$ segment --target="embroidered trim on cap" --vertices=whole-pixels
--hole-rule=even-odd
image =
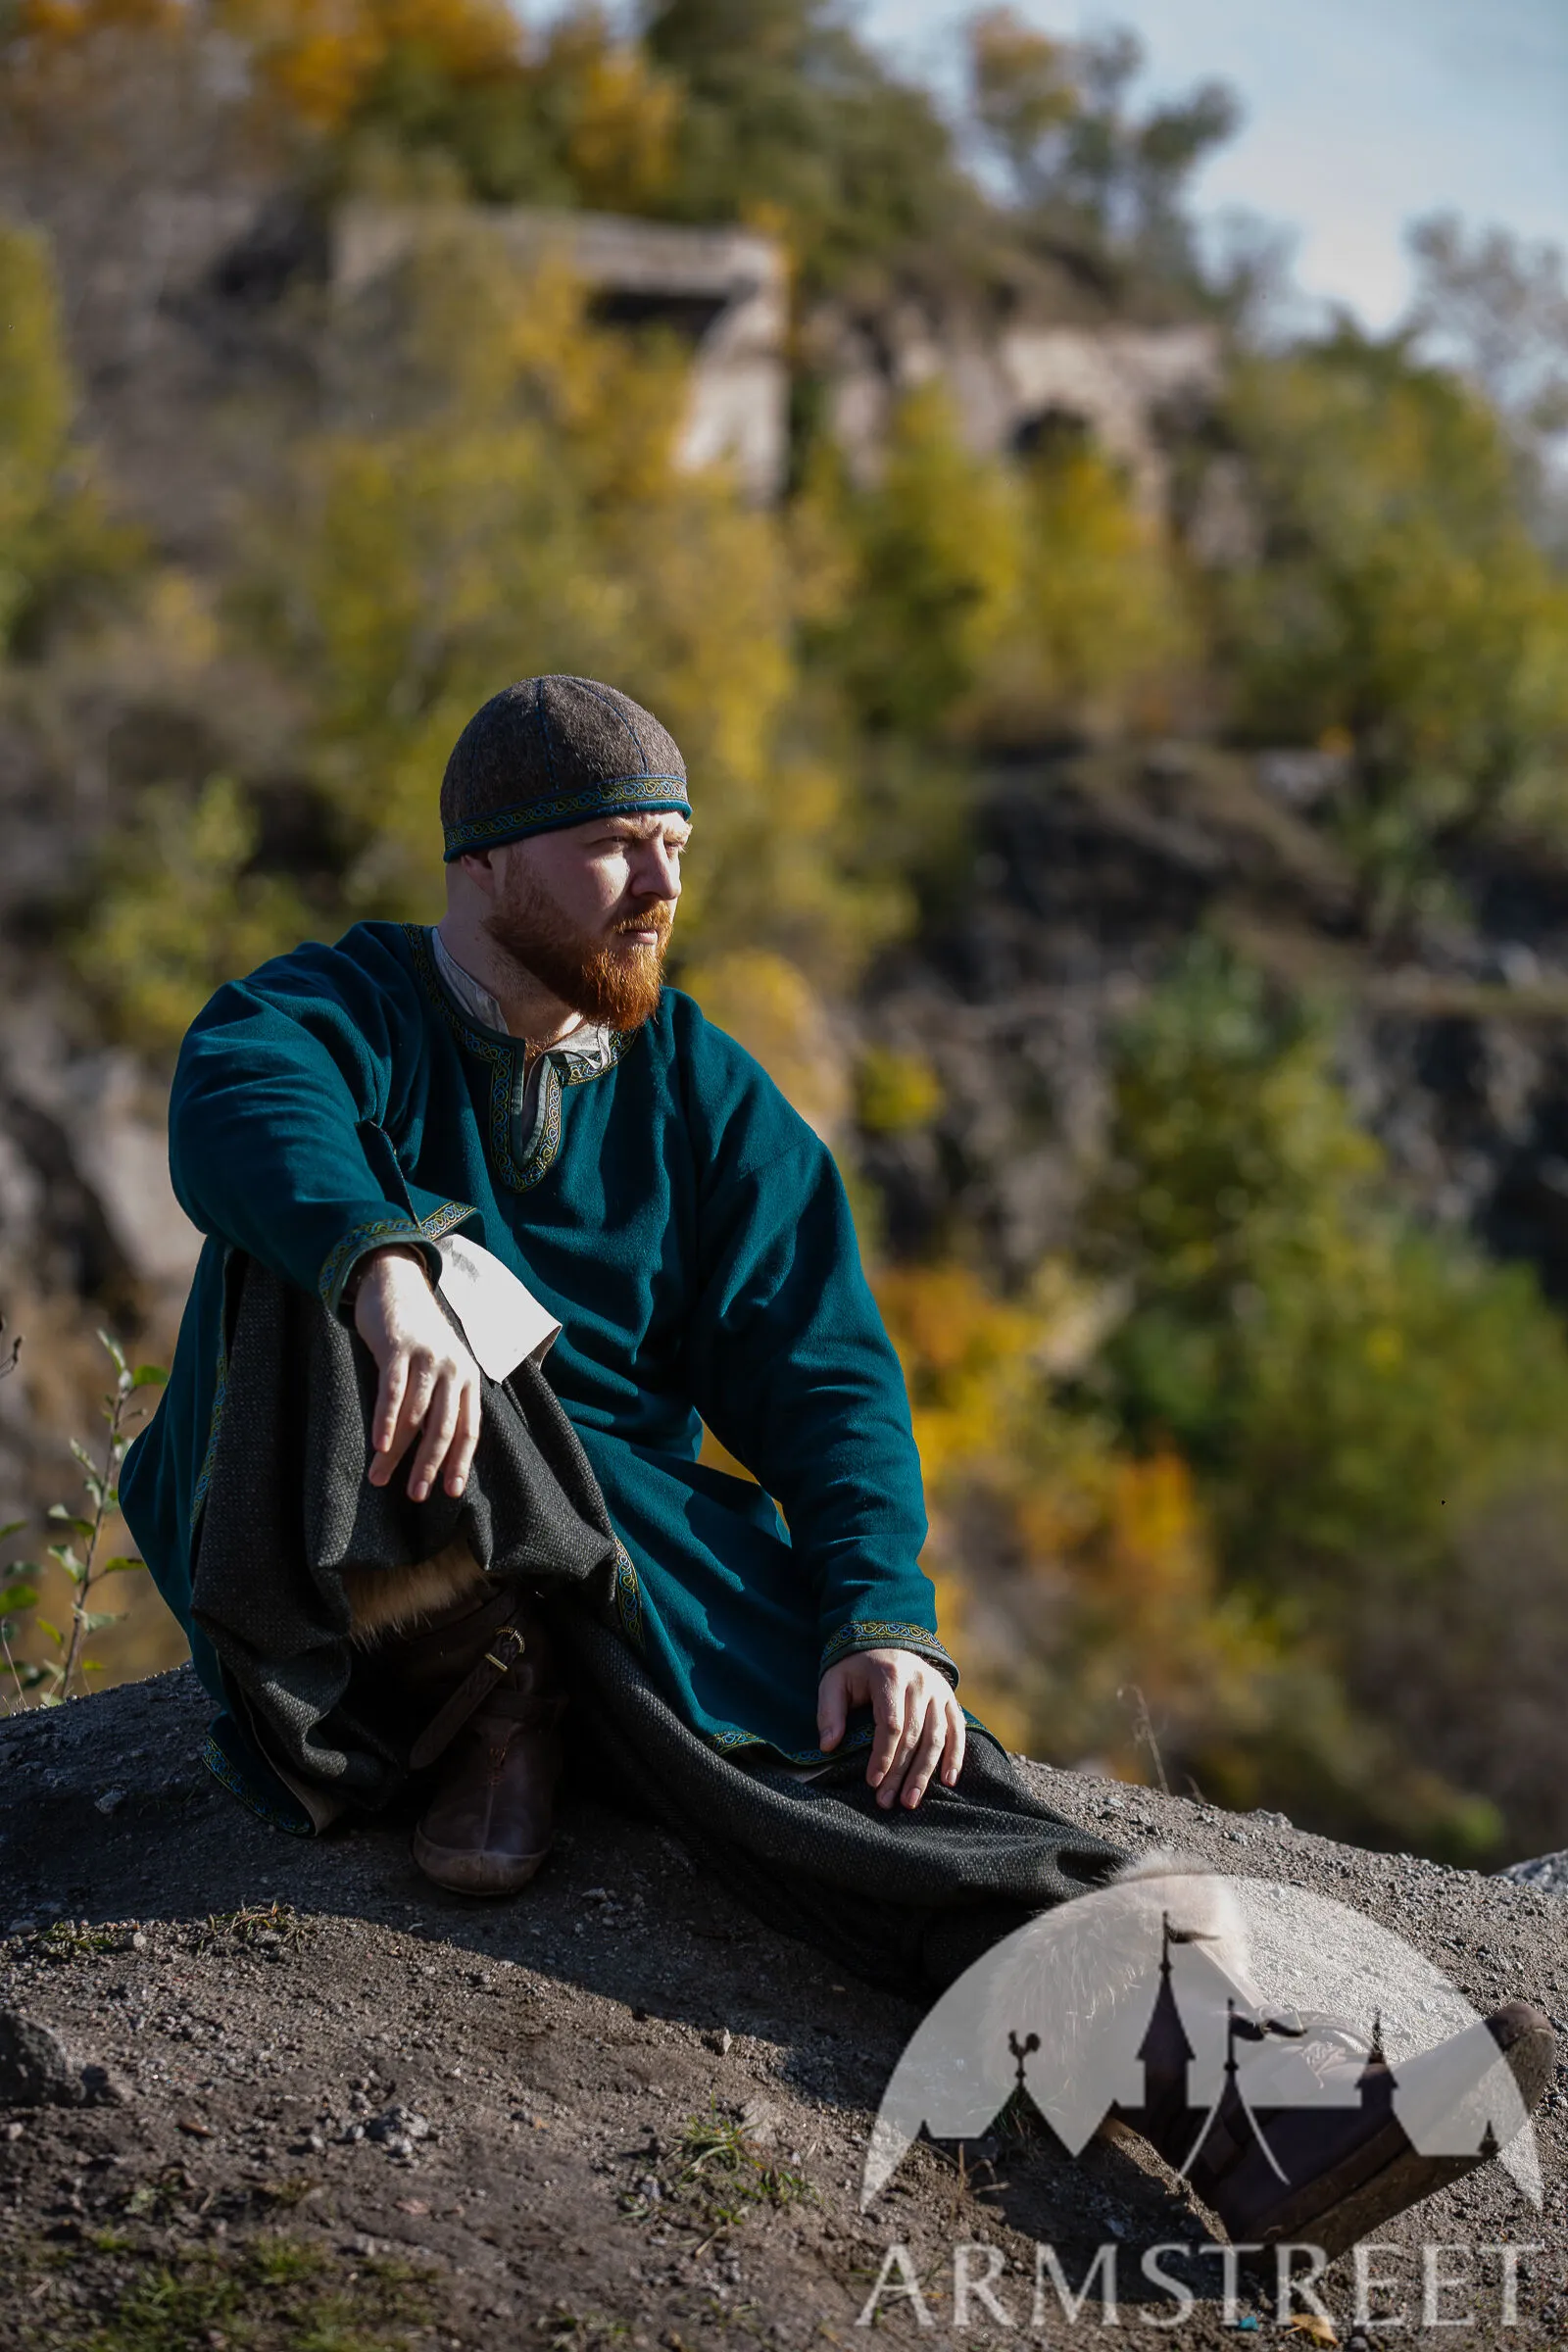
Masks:
[[[444,827],[445,862],[470,850],[499,846],[531,833],[599,814],[667,811],[690,814],[690,805],[683,776],[639,774],[608,779],[590,788],[546,800],[537,800]]]

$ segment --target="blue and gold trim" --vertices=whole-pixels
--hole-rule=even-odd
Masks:
[[[531,1189],[549,1171],[561,1148],[563,1088],[586,1083],[615,1066],[633,1045],[638,1032],[607,1032],[608,1054],[598,1061],[571,1051],[569,1043],[543,1054],[538,1109],[532,1133],[519,1155],[513,1142],[526,1088],[526,1055],[523,1042],[489,1034],[468,1023],[441,981],[424,926],[404,924],[416,974],[465,1052],[483,1062],[490,1072],[487,1139],[490,1163],[506,1189],[518,1193]]]
[[[900,1621],[853,1620],[841,1626],[823,1646],[819,1663],[819,1676],[846,1656],[873,1648],[891,1647],[910,1651],[938,1666],[956,1687],[958,1680],[958,1668],[936,1635],[926,1627]]]
[[[644,1648],[644,1634],[641,1590],[636,1568],[624,1544],[616,1537],[614,1561],[615,1604],[621,1631],[630,1643],[640,1651]]]
[[[402,1210],[356,1226],[341,1238],[324,1260],[318,1278],[318,1293],[330,1312],[336,1314],[344,1287],[358,1259],[372,1250],[398,1242],[432,1243],[478,1212],[469,1204],[454,1200],[442,1204],[421,1220]]]
[[[487,850],[545,831],[564,827],[599,816],[667,812],[691,815],[685,776],[637,774],[606,779],[592,787],[551,799],[537,799],[444,828],[444,862],[449,862],[470,851]]]

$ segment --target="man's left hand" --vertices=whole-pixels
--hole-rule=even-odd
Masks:
[[[934,1664],[914,1652],[896,1648],[878,1648],[853,1653],[830,1668],[819,1683],[817,1721],[820,1747],[828,1753],[841,1742],[852,1707],[870,1704],[875,1730],[866,1778],[884,1808],[900,1799],[909,1810],[917,1806],[940,1763],[943,1787],[955,1787],[962,1764],[965,1740],[965,1718],[948,1680]]]

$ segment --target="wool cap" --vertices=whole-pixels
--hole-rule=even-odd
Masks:
[[[575,825],[601,815],[690,811],[685,763],[673,739],[652,714],[617,689],[586,678],[550,673],[512,684],[488,700],[466,725],[448,760],[440,793],[445,861],[543,832]]]

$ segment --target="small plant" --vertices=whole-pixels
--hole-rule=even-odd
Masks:
[[[428,2295],[438,2277],[432,2269],[397,2261],[347,2263],[322,2246],[269,2232],[241,2242],[187,2246],[118,2230],[89,2234],[65,2260],[58,2248],[23,2244],[7,2251],[8,2285],[22,2310],[37,2315],[15,2340],[50,2352],[205,2352],[205,2347],[289,2347],[289,2352],[411,2352],[416,2340],[427,2343],[434,2316]]]
[[[209,1915],[201,1934],[207,1947],[225,1940],[267,1953],[303,1943],[312,1931],[288,1903],[274,1898],[270,1902],[246,1905],[228,1913]]]
[[[645,2168],[621,2200],[621,2209],[636,2219],[661,2218],[679,2228],[705,2231],[705,2245],[723,2230],[743,2222],[751,2209],[763,2204],[781,2208],[811,2198],[814,2192],[802,2173],[773,2157],[747,2133],[741,2121],[711,2106],[706,2115],[689,2117],[661,2176]]]
[[[554,2352],[579,2352],[579,2348],[612,2342],[628,2337],[632,2331],[624,2321],[595,2312],[577,2313],[563,2302],[558,2302],[551,2311],[537,2319],[534,2326]]]
[[[35,1608],[39,1595],[36,1580],[46,1572],[40,1563],[19,1560],[0,1573],[0,1644],[21,1705],[35,1690],[37,1705],[52,1706],[86,1691],[86,1674],[103,1669],[83,1652],[88,1636],[115,1621],[117,1613],[90,1607],[95,1590],[111,1575],[144,1570],[145,1563],[135,1556],[100,1557],[105,1531],[119,1507],[119,1476],[131,1434],[130,1419],[139,1391],[165,1383],[166,1371],[154,1365],[130,1366],[117,1340],[101,1330],[98,1335],[114,1366],[114,1386],[102,1400],[106,1437],[98,1454],[74,1439],[71,1449],[81,1469],[89,1509],[85,1516],[59,1502],[45,1514],[60,1538],[46,1547],[45,1558],[68,1577],[74,1593],[69,1621],[64,1630],[36,1613],[33,1622],[54,1646],[55,1656],[42,1662],[18,1662],[10,1645],[10,1619],[23,1609]],[[24,1519],[0,1529],[0,1542],[18,1534],[26,1523]],[[14,1368],[20,1340],[0,1374]]]
[[[44,1957],[58,1963],[67,1963],[119,1950],[123,1944],[122,1930],[113,1925],[94,1926],[85,1921],[58,1920],[36,1941],[35,1949]]]

